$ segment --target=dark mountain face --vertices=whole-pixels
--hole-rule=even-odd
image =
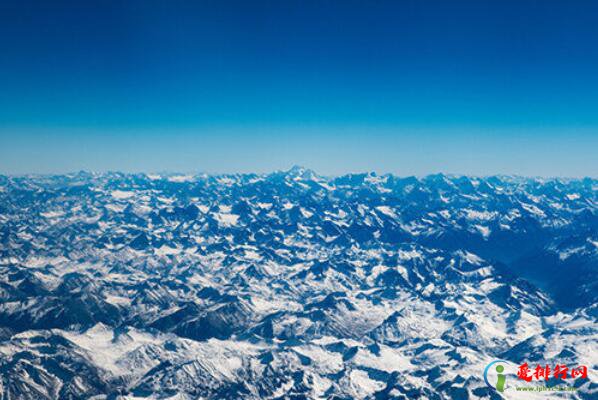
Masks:
[[[596,306],[598,298],[598,180],[545,180],[509,177],[476,178],[435,175],[420,179],[360,173],[327,179],[297,166],[289,171],[263,175],[187,176],[128,175],[119,173],[58,176],[0,177],[0,372],[0,398],[115,398],[121,395],[155,398],[376,398],[490,398],[497,395],[484,384],[480,373],[490,360],[502,357],[514,362],[535,361],[595,365]],[[591,396],[589,382],[572,396]]]

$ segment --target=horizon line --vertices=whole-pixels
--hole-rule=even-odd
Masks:
[[[151,170],[136,171],[114,170],[110,169],[104,170],[92,170],[82,169],[77,171],[61,172],[38,172],[16,173],[6,173],[0,172],[0,176],[9,178],[38,177],[72,177],[81,174],[85,174],[99,176],[103,176],[113,174],[127,175],[131,176],[142,175],[148,177],[152,175],[157,176],[156,180],[161,180],[169,177],[184,176],[192,178],[254,175],[256,176],[265,177],[277,174],[283,174],[288,175],[297,170],[302,170],[303,173],[312,173],[319,178],[326,178],[331,179],[349,176],[363,175],[383,177],[392,177],[404,179],[410,178],[423,179],[435,176],[441,176],[451,178],[460,178],[464,177],[469,178],[485,179],[494,178],[510,178],[552,180],[575,180],[580,181],[588,179],[593,180],[598,180],[598,176],[585,175],[581,176],[554,175],[548,176],[505,173],[479,174],[481,175],[462,173],[442,172],[442,171],[419,174],[407,174],[403,175],[392,172],[379,172],[374,170],[362,171],[350,171],[338,174],[320,174],[314,169],[298,165],[294,165],[289,168],[275,169],[263,172],[251,171],[227,172],[208,172],[199,170],[191,171],[171,170],[149,171]]]

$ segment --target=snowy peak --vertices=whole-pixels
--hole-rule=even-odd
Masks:
[[[76,174],[53,176],[0,177],[0,397],[29,399],[146,398],[299,398],[314,399],[457,398],[472,399],[493,397],[481,375],[486,364],[496,358],[520,361],[595,365],[596,305],[598,298],[598,183],[595,179],[563,180],[510,177],[468,177],[439,174],[421,178],[365,173],[326,178],[299,166],[269,174]],[[574,398],[592,397],[590,381],[581,381]]]

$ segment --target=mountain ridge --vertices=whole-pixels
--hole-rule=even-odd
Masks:
[[[596,366],[595,352],[598,251],[598,180],[432,175],[422,178],[369,174],[323,177],[299,166],[288,171],[267,174],[169,175],[113,173],[15,177],[0,177],[0,363],[2,396],[9,398],[170,398],[356,398],[495,398],[499,395],[484,384],[481,374],[486,363],[503,356],[511,361],[555,362]],[[584,400],[596,394],[589,381],[579,381],[580,388],[573,396]]]

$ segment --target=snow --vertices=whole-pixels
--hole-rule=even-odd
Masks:
[[[435,286],[433,283],[431,283],[426,286],[425,286],[421,292],[423,296],[429,296],[434,292]]]
[[[55,218],[64,216],[66,214],[62,211],[47,211],[49,212],[44,212],[40,213],[40,215],[46,218]]]
[[[10,257],[0,257],[5,283],[20,288],[23,276],[30,276],[54,291],[68,273],[78,273],[91,280],[90,296],[118,307],[127,318],[117,320],[118,330],[99,325],[82,333],[77,326],[51,332],[68,335],[70,349],[62,351],[81,357],[124,394],[143,377],[174,389],[167,392],[155,385],[151,396],[163,398],[181,389],[179,379],[189,379],[193,387],[247,384],[248,389],[264,398],[283,397],[291,390],[294,371],[305,372],[298,388],[310,399],[331,397],[368,398],[382,386],[386,375],[397,371],[402,388],[436,388],[444,382],[471,390],[482,385],[480,374],[488,360],[529,338],[531,344],[546,344],[546,349],[530,347],[536,357],[556,357],[565,348],[572,349],[571,363],[596,364],[595,324],[584,307],[567,314],[544,316],[532,307],[550,300],[537,291],[497,272],[497,266],[479,258],[481,236],[488,238],[485,248],[502,252],[496,233],[505,228],[504,237],[524,237],[530,219],[545,212],[548,218],[534,228],[567,224],[564,230],[541,231],[538,240],[555,233],[550,245],[539,248],[565,260],[575,254],[595,260],[598,241],[592,231],[575,229],[580,215],[594,215],[595,202],[583,185],[575,184],[563,190],[538,190],[540,195],[528,197],[526,184],[508,184],[498,199],[478,192],[474,203],[451,191],[442,194],[429,190],[434,202],[419,204],[401,200],[402,193],[394,184],[391,196],[367,186],[368,196],[362,196],[350,185],[331,193],[313,184],[306,190],[294,183],[291,188],[249,187],[248,178],[235,176],[216,182],[212,177],[200,184],[158,185],[143,179],[132,182],[116,177],[102,178],[91,196],[69,195],[38,206],[28,204],[0,216],[0,225],[14,226],[9,235]],[[30,331],[7,338],[0,345],[2,358],[27,350],[32,365],[37,366],[58,341],[47,343],[48,331]],[[195,320],[238,301],[244,311],[223,315],[224,321],[236,330],[229,340],[192,340]],[[30,314],[36,322],[45,318],[47,296],[31,296],[21,302],[10,299],[0,304],[0,314],[10,317]],[[305,306],[340,291],[355,309],[340,303],[336,307]],[[193,303],[197,306],[184,322],[173,321],[173,325],[153,323]],[[126,245],[142,231],[161,247],[137,251]],[[488,295],[508,286],[522,308]],[[197,206],[202,213],[192,219],[172,212],[175,207]],[[304,274],[317,260],[333,266],[322,275]],[[206,286],[219,290],[221,298],[203,298],[196,294]],[[403,226],[402,240],[388,241],[386,233]],[[265,338],[257,326],[267,323],[272,320],[272,335]],[[115,213],[131,207],[140,218],[123,218]],[[351,229],[364,227],[372,236],[362,239]],[[575,190],[582,200],[571,204],[564,197]],[[377,281],[383,273],[409,282]],[[234,214],[238,202],[248,203],[252,209]],[[429,379],[428,371],[438,366],[440,379]],[[449,382],[458,375],[472,378],[460,383]],[[159,362],[169,366],[144,375]],[[88,384],[84,376],[79,376],[73,387]],[[220,324],[219,313],[208,321]],[[271,363],[260,356],[273,353]],[[148,218],[153,211],[166,217]],[[160,383],[162,370],[170,374]],[[119,324],[134,323],[138,330]],[[85,227],[80,221],[98,222]],[[294,208],[292,218],[284,211]],[[75,291],[87,291],[85,284]],[[71,297],[55,297],[59,302]],[[55,221],[66,213],[70,217]]]
[[[177,183],[191,182],[194,180],[194,176],[192,175],[174,175],[176,176],[171,176],[166,179],[170,182]]]
[[[225,186],[230,186],[234,184],[235,182],[235,180],[229,177],[221,177],[217,179],[217,181],[218,183]]]
[[[281,398],[291,390],[294,385],[294,381],[293,380],[289,378],[289,379],[276,390],[275,390],[270,398],[274,399],[279,398]]]
[[[261,257],[258,252],[251,250],[245,250],[244,256],[246,259],[255,260],[260,260],[261,258]]]
[[[468,263],[475,265],[481,265],[483,261],[480,257],[470,252],[466,251],[462,252],[461,253],[461,254]]]
[[[123,212],[126,208],[126,205],[122,204],[106,204],[105,207],[107,209],[114,212],[119,213]]]
[[[313,216],[313,212],[311,212],[302,207],[301,206],[300,211],[301,213],[304,218],[311,218],[309,217]]]
[[[470,220],[476,220],[487,221],[493,219],[497,214],[496,212],[482,211],[478,211],[470,209],[465,209],[467,210],[464,210],[466,214],[466,218]]]
[[[477,230],[484,238],[488,238],[491,232],[490,228],[480,225],[474,225],[474,226]]]
[[[365,349],[359,349],[352,362],[361,366],[372,368],[388,372],[410,370],[413,366],[407,357],[401,355],[399,351],[393,349],[387,346],[382,345],[380,348],[379,356]]]
[[[260,202],[258,202],[257,205],[260,209],[265,210],[270,210],[268,209],[272,208],[272,203]]]
[[[123,305],[127,306],[131,304],[132,301],[128,297],[112,295],[106,295],[105,298],[106,302],[107,302],[114,305]]]
[[[152,210],[153,209],[149,206],[145,205],[138,205],[134,207],[134,212],[139,215],[145,215],[149,214]]]
[[[140,332],[131,328],[126,334],[133,340],[116,340],[112,329],[99,322],[98,324],[83,333],[71,332],[68,331],[56,330],[66,338],[88,352],[94,363],[116,375],[126,375],[132,372],[124,368],[118,364],[119,359],[129,353],[144,345],[151,344],[158,344],[161,342],[149,334]]]
[[[585,250],[585,246],[579,246],[581,247],[570,248],[564,251],[559,252],[559,260],[564,261],[573,255],[584,251]]]
[[[528,204],[521,202],[523,203],[520,203],[522,208],[530,213],[540,217],[546,217],[545,213],[535,205]]]
[[[409,251],[399,250],[398,254],[398,258],[401,260],[409,260],[417,258],[422,258],[422,253],[415,249]]]
[[[374,380],[369,377],[367,372],[362,370],[352,370],[349,374],[349,378],[352,387],[356,395],[356,399],[363,399],[371,395],[377,391],[382,390],[386,386],[383,382]]]
[[[397,265],[396,268],[399,273],[403,278],[404,280],[408,282],[409,280],[408,272],[406,268],[401,265]]]
[[[167,204],[171,204],[175,202],[174,198],[170,198],[162,196],[157,196],[156,199],[160,202]]]
[[[327,351],[318,346],[310,345],[305,346],[301,346],[294,349],[296,352],[311,359],[316,370],[325,374],[335,373],[343,368],[342,354]]]
[[[442,210],[437,213],[442,216],[442,217],[446,219],[450,219],[451,218],[451,214],[450,211],[446,210]]]
[[[164,244],[159,248],[154,250],[154,253],[159,256],[175,255],[180,253],[181,251],[180,249],[169,247],[170,246]]]
[[[397,216],[396,214],[390,207],[386,206],[378,206],[375,208],[383,214],[392,218],[396,218]]]
[[[111,192],[111,196],[116,199],[121,200],[130,198],[134,196],[136,194],[135,193],[131,191],[115,190]]]
[[[328,390],[332,385],[332,383],[330,380],[319,375],[314,374],[312,377],[313,381],[312,385],[314,396],[318,399],[326,399],[325,395]]]
[[[221,227],[229,227],[237,225],[239,217],[239,215],[227,213],[213,213],[214,218],[215,218]]]
[[[219,205],[219,211],[226,214],[231,213],[232,209],[232,206],[228,205]]]

